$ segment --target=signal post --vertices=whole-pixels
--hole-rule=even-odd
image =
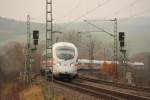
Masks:
[[[127,54],[127,50],[125,48],[125,33],[123,32],[119,32],[119,39],[120,45],[121,59],[121,63],[120,64],[123,69],[123,75],[125,82],[129,83],[127,84],[132,84],[132,74],[133,73],[129,72],[128,67],[128,63]]]

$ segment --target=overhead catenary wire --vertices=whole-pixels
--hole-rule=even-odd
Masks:
[[[108,32],[102,28],[99,27],[94,24],[90,23],[86,20],[83,21],[90,25],[102,31],[103,32],[104,32],[108,34],[113,37],[115,36],[113,34]]]
[[[142,11],[129,16],[121,19],[122,20],[126,20],[132,18],[141,16],[143,14],[150,12],[150,9],[146,9]]]
[[[131,7],[132,7],[139,2],[139,0],[135,0],[128,5],[122,8],[115,12],[113,13],[115,14],[119,14],[122,10],[127,9]],[[128,19],[131,17],[135,17],[137,15],[144,13],[149,12],[149,8],[148,10],[145,10],[141,12],[130,16],[126,18],[123,18],[123,20]],[[94,20],[89,20],[92,21],[97,21],[95,22],[100,21],[105,21],[105,19],[98,19]],[[109,24],[104,27],[108,27],[112,25],[113,24]],[[104,18],[106,18],[105,16]],[[121,20],[122,20],[122,19],[121,18]]]
[[[84,14],[76,18],[74,21],[76,21],[80,19],[93,12],[99,8],[105,5],[111,1],[112,0],[106,0],[106,1],[101,4],[100,4],[94,8],[88,11]],[[130,7],[132,7],[140,0],[135,0],[128,5],[129,6],[122,8],[125,9],[126,9]],[[119,12],[123,11],[121,10],[116,11],[114,14],[119,14]]]
[[[131,18],[138,17],[146,13],[150,12],[150,9],[146,9],[142,11],[131,15],[127,17],[123,18],[119,18],[120,21],[119,22],[125,21],[130,19]],[[123,9],[129,8],[127,7],[132,7],[139,1],[141,0],[134,0],[133,2]],[[120,11],[118,11],[113,14],[119,14]],[[109,25],[111,24],[107,25],[104,27],[108,27],[112,25]]]
[[[99,4],[95,7],[92,9],[88,11],[82,15],[76,18],[72,21],[70,22],[75,22],[86,16],[90,14],[99,8],[105,5],[112,0],[107,0],[103,2],[104,3]],[[145,10],[139,13],[137,13],[128,17],[124,18],[119,18],[120,21],[119,22],[123,21],[121,20],[126,20],[131,18],[132,17],[136,17],[137,15],[149,12],[149,10]],[[130,3],[130,4],[123,8],[122,7],[123,10],[127,8],[135,6],[139,1],[140,0],[134,0],[134,1]],[[113,24],[109,24],[103,27],[108,27],[112,25]],[[121,10],[119,10],[116,12],[114,13],[118,13],[118,15]],[[74,7],[75,9],[78,5],[78,4]],[[71,11],[72,10],[68,11],[71,12]],[[69,16],[69,13],[68,14]],[[67,17],[67,16],[66,15],[66,17]]]
[[[106,1],[100,4],[97,4],[99,5],[94,8],[88,11],[84,14],[78,17],[72,21],[70,22],[74,22],[79,20],[87,15],[88,15],[96,10],[101,7],[105,5],[111,1],[112,0],[106,0]],[[122,9],[126,9],[130,7],[132,7],[140,0],[135,0],[132,2],[127,6]],[[119,14],[119,12],[123,11],[121,10],[116,11],[114,14]]]
[[[122,10],[127,9],[134,6],[137,2],[138,3],[139,0],[135,0],[128,5],[124,7],[113,13],[115,15],[116,14],[120,14],[118,13],[122,12]],[[89,20],[94,22],[101,21],[107,21],[107,19],[105,19],[107,17],[104,17],[104,19],[99,19],[91,20]],[[108,27],[112,25],[113,24],[109,24],[104,27]]]
[[[124,18],[120,18],[119,21],[120,22],[126,21],[132,18],[138,17],[142,15],[150,12],[150,9],[146,9],[142,11],[129,16]],[[113,24],[109,24],[107,25],[103,27],[109,27]]]
[[[92,9],[88,11],[82,15],[73,20],[72,22],[77,21],[80,19],[93,12],[99,8],[105,5],[111,1],[112,0],[105,0],[104,2],[97,5],[97,6]]]
[[[127,17],[123,18],[119,18],[119,22],[121,22],[129,20],[129,19],[137,17],[142,16],[142,15],[150,12],[150,9],[146,9],[142,11],[131,15]],[[93,19],[95,20],[89,20],[89,21],[94,22],[97,21],[95,22],[101,21],[105,21],[107,19]],[[112,22],[111,24],[108,24],[102,27],[106,28],[104,27],[108,27],[112,26]]]
[[[124,10],[128,9],[135,6],[136,3],[139,3],[137,2],[141,0],[135,0],[128,5],[122,8],[115,12],[114,11],[114,15],[118,14]]]
[[[106,1],[102,2],[93,8],[89,10],[80,16],[69,22],[75,22],[86,16],[90,14],[99,8],[105,5],[111,1],[112,0],[104,0]],[[138,2],[138,5],[140,0],[133,0],[133,1],[129,3],[129,4],[124,7],[119,9],[118,11],[114,12],[114,14],[118,14],[122,11],[129,8],[135,6]],[[79,6],[81,0],[79,0],[77,4],[70,10],[69,9],[68,13],[67,13],[61,18],[65,17],[64,18],[68,16],[74,12],[74,10],[76,10]],[[58,20],[59,20],[59,19],[58,18]]]
[[[75,10],[79,7],[80,3],[81,0],[78,0],[77,4],[72,8],[64,15],[63,16],[58,18],[57,20],[62,19],[67,17],[73,13],[74,13]]]

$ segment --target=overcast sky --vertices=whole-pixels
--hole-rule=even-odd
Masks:
[[[115,17],[119,18],[126,17],[134,15],[136,15],[136,17],[150,16],[150,0],[53,0],[53,18],[57,23],[64,22],[74,22],[81,21],[84,19],[93,19],[110,18]],[[40,22],[45,22],[45,1],[47,0],[0,0],[0,16],[14,19],[26,21],[26,15],[29,14],[32,18],[33,21]]]

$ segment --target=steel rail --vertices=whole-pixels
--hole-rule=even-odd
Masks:
[[[97,98],[102,98],[108,100],[150,100],[150,98],[149,97],[141,96],[133,94],[123,92],[117,91],[111,89],[107,89],[100,86],[95,86],[92,84],[81,83],[80,81],[66,82],[61,81],[57,80],[54,80],[54,83],[57,84],[64,85],[62,86],[68,87],[74,90],[76,90],[82,93],[86,93],[87,94],[93,96]]]
[[[110,89],[106,89],[102,87],[94,86],[91,84],[91,85],[83,83],[76,83],[78,82],[74,83],[75,84],[78,86],[80,86],[86,88],[92,89],[98,92],[102,92],[106,94],[107,94],[120,98],[128,100],[150,100],[150,98],[148,97],[136,95],[128,93],[117,91]]]
[[[130,85],[121,83],[117,83],[104,80],[91,78],[85,77],[80,75],[79,77],[80,79],[90,81],[95,83],[99,83],[107,85],[109,85],[121,88],[126,89],[131,89],[132,90],[145,92],[150,93],[150,88],[137,86]]]
[[[96,89],[89,87],[86,86],[86,88],[84,85],[73,83],[69,83],[61,81],[55,80],[54,82],[61,85],[71,88],[71,89],[76,90],[80,92],[85,93],[89,95],[93,96],[97,98],[102,98],[108,100],[122,100],[122,98],[116,97],[112,95],[108,94],[107,94],[102,91],[101,92],[96,90]]]

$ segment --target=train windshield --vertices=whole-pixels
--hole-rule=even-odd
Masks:
[[[75,50],[73,48],[69,47],[60,47],[56,49],[56,56],[60,59],[69,60],[74,58],[75,54]]]

